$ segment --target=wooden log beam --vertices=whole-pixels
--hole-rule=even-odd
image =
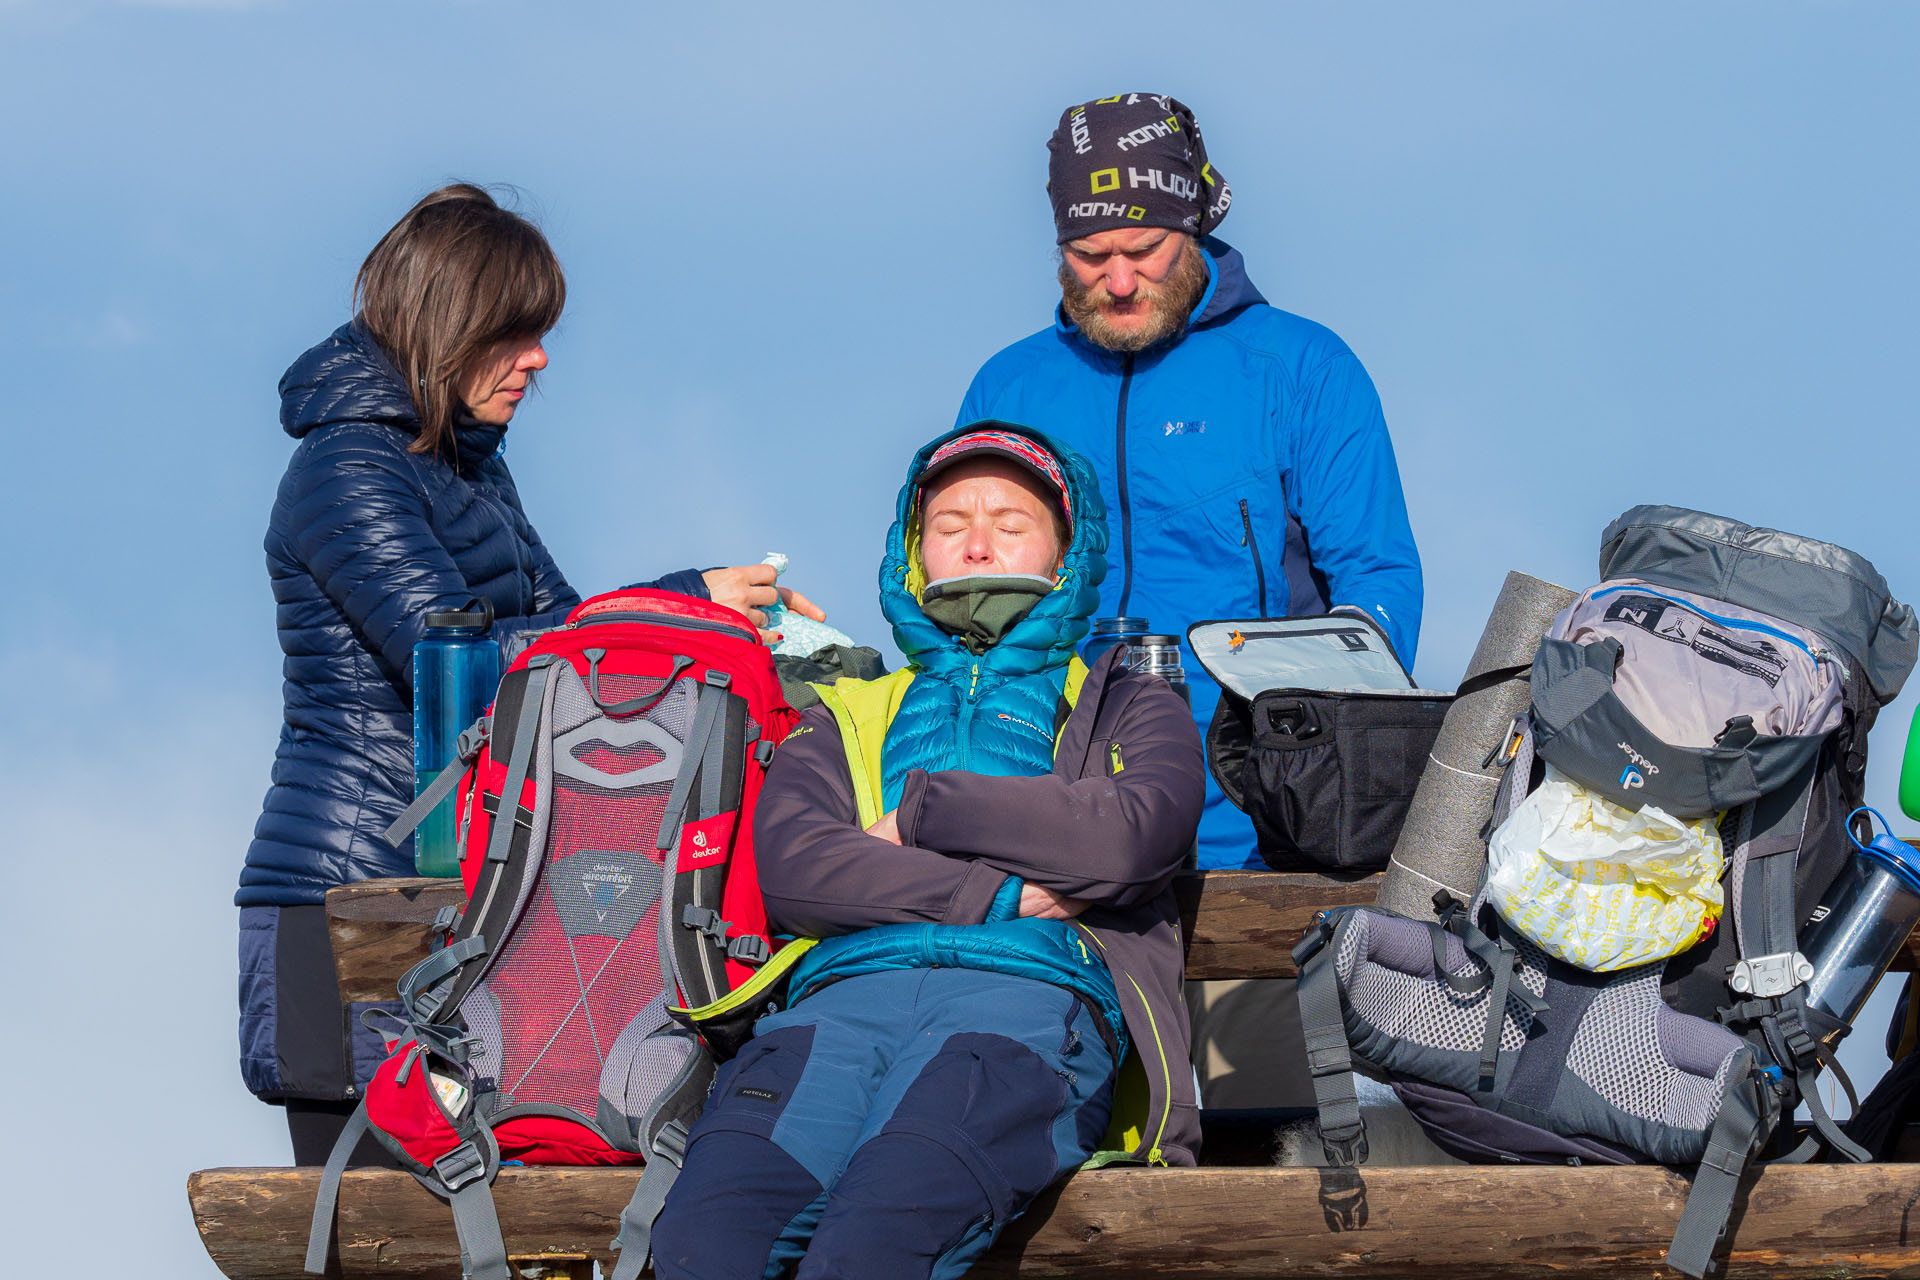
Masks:
[[[1181,876],[1175,884],[1187,946],[1187,976],[1198,979],[1292,976],[1295,972],[1289,952],[1317,912],[1338,905],[1371,903],[1377,893],[1378,877],[1342,880],[1310,874],[1218,870]],[[396,879],[365,881],[332,890],[326,900],[337,973],[344,999],[351,1001],[391,1000],[398,976],[427,953],[430,921],[440,908],[463,898],[458,880]]]
[[[1380,876],[1340,879],[1305,873],[1255,871],[1211,871],[1183,875],[1174,882],[1187,949],[1187,978],[1199,980],[1296,976],[1290,953],[1318,912],[1337,906],[1371,904],[1377,895]]]
[[[346,1002],[393,1001],[399,977],[428,954],[431,921],[443,907],[464,901],[464,889],[460,879],[408,878],[367,880],[329,890],[326,899],[328,925],[341,997]]]
[[[1417,1277],[1421,1280],[1528,1280],[1562,1273],[1594,1278],[1673,1276],[1661,1263],[1687,1193],[1688,1181],[1660,1167],[1470,1167],[1365,1169],[1359,1188],[1324,1187],[1316,1169],[1101,1170],[1076,1175],[1016,1223],[973,1274],[984,1277],[1063,1277],[1152,1274],[1160,1280],[1270,1280],[1281,1277]],[[1769,1167],[1753,1182],[1728,1262],[1727,1278],[1908,1276],[1920,1271],[1920,1165]],[[222,1273],[237,1280],[298,1276],[319,1173],[311,1169],[214,1169],[190,1175],[188,1190],[201,1238]],[[337,1233],[341,1276],[455,1278],[458,1252],[448,1209],[402,1172],[350,1171],[343,1183]],[[633,1172],[604,1169],[506,1169],[495,1188],[510,1254],[608,1258],[607,1248],[633,1184]]]
[[[1187,945],[1187,976],[1196,980],[1295,976],[1289,951],[1317,912],[1335,906],[1372,903],[1378,889],[1378,876],[1344,880],[1311,874],[1252,871],[1213,871],[1183,875],[1174,883]],[[430,920],[441,907],[462,900],[458,880],[396,879],[364,881],[332,890],[326,900],[340,991],[348,1001],[391,1000],[398,976],[427,953]],[[1920,967],[1920,929],[1915,932],[1893,967],[1902,972]]]

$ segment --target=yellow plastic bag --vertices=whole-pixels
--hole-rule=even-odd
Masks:
[[[1635,813],[1594,794],[1549,766],[1544,781],[1492,835],[1489,847],[1488,898],[1505,923],[1555,956],[1585,970],[1606,972],[1652,962],[1683,951],[1711,931],[1722,910],[1723,851],[1714,818],[1681,821],[1648,804]]]

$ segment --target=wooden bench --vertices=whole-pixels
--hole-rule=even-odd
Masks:
[[[1208,1167],[1191,1170],[1108,1169],[1077,1174],[1042,1200],[1007,1233],[974,1273],[983,1276],[1114,1276],[1150,1272],[1160,1277],[1418,1276],[1440,1280],[1564,1275],[1657,1275],[1689,1185],[1663,1167],[1369,1167],[1354,1173],[1268,1166],[1276,1117],[1208,1113]],[[1864,1276],[1920,1273],[1920,1165],[1773,1167],[1752,1181],[1728,1270],[1730,1276]],[[1183,877],[1177,886],[1191,978],[1292,977],[1290,948],[1318,910],[1373,900],[1378,882],[1272,872],[1209,872]],[[532,1274],[585,1278],[610,1260],[609,1244],[633,1184],[631,1170],[504,1169],[495,1191],[508,1250]],[[211,1169],[190,1175],[189,1196],[203,1242],[222,1273],[237,1280],[300,1276],[318,1169]],[[356,1169],[342,1181],[337,1256],[344,1276],[458,1277],[457,1247],[446,1207],[401,1172]],[[457,881],[397,880],[355,884],[329,894],[328,911],[342,993],[349,1000],[391,999],[397,974],[426,953],[430,919],[461,894]],[[1920,947],[1918,930],[1896,967],[1913,969]],[[1217,1167],[1221,1158],[1260,1167]]]

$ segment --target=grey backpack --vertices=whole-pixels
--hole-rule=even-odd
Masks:
[[[1798,1104],[1806,1102],[1820,1142],[1853,1160],[1867,1157],[1835,1127],[1810,1084],[1848,1028],[1803,999],[1808,970],[1796,938],[1850,858],[1845,818],[1862,802],[1867,733],[1879,708],[1896,696],[1917,655],[1915,619],[1866,560],[1839,547],[1679,508],[1635,507],[1603,534],[1599,583],[1560,615],[1533,663],[1530,709],[1497,751],[1509,762],[1488,830],[1515,810],[1548,765],[1629,809],[1651,802],[1681,819],[1721,814],[1729,904],[1716,933],[1673,960],[1601,975],[1572,967],[1508,932],[1483,895],[1466,905],[1438,896],[1435,920],[1409,921],[1372,908],[1348,908],[1321,918],[1295,953],[1301,967],[1301,1009],[1329,1164],[1357,1165],[1366,1154],[1351,1072],[1355,1066],[1385,1078],[1438,1145],[1469,1161],[1659,1163],[1698,1167],[1667,1262],[1690,1276],[1704,1275],[1728,1220],[1739,1178]],[[1813,1137],[1784,1158],[1811,1158]]]

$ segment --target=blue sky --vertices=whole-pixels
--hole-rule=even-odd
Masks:
[[[1418,676],[1451,687],[1508,568],[1585,586],[1605,522],[1638,501],[1676,502],[1837,541],[1872,557],[1904,599],[1920,597],[1920,542],[1912,531],[1920,170],[1911,163],[1920,9],[1841,3],[1051,5],[727,5],[0,0],[0,335],[12,374],[0,424],[10,465],[0,524],[7,751],[0,800],[11,856],[0,960],[38,1046],[0,1068],[15,1114],[6,1207],[42,1241],[96,1236],[102,1186],[128,1198],[115,1234],[156,1243],[153,1275],[212,1276],[187,1220],[181,1182],[189,1168],[284,1160],[284,1128],[239,1088],[233,1027],[234,881],[265,783],[279,717],[278,656],[259,540],[290,442],[277,429],[276,379],[298,353],[345,319],[353,269],[418,194],[452,177],[517,184],[569,268],[571,299],[542,394],[522,407],[508,451],[530,513],[583,592],[677,567],[792,555],[794,578],[857,636],[885,643],[872,590],[892,495],[912,447],[949,423],[973,369],[998,347],[1047,322],[1053,293],[1043,142],[1063,105],[1126,89],[1169,91],[1193,106],[1237,198],[1222,230],[1269,299],[1338,330],[1372,371],[1387,408],[1429,581]],[[1872,795],[1890,809],[1911,691],[1875,732]],[[46,1174],[41,1149],[87,1153],[85,1180]]]

